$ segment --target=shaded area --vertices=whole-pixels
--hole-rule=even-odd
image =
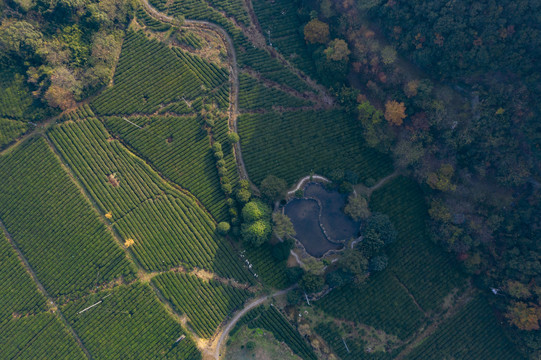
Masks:
[[[328,240],[322,230],[319,223],[319,214],[320,208],[316,200],[310,199],[296,199],[289,202],[285,208],[285,214],[290,217],[296,232],[296,237],[303,245],[309,254],[316,257],[320,257],[329,250],[342,248],[342,245],[333,243]]]
[[[304,193],[305,197],[318,199],[321,205],[321,223],[326,232],[327,237],[333,241],[341,241],[348,240],[352,237],[356,237],[360,225],[360,221],[355,221],[346,215],[343,210],[346,204],[346,195],[335,191],[329,191],[320,184],[315,183],[311,183],[306,186]]]

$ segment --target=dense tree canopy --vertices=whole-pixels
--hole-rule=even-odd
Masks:
[[[271,219],[271,210],[268,205],[258,200],[253,200],[244,205],[242,212],[242,216],[243,222],[241,226],[241,234],[244,241],[249,244],[257,247],[261,245],[270,238],[272,232]]]
[[[324,44],[328,42],[329,38],[329,26],[325,23],[317,19],[314,19],[304,26],[304,36],[306,41],[313,44],[318,43]]]
[[[18,16],[2,18],[0,29],[0,48],[5,55],[23,64],[24,70],[35,96],[55,108],[66,109],[73,107],[76,102],[91,94],[109,82],[112,76],[112,69],[119,55],[123,31],[128,26],[128,14],[133,12],[133,5],[131,1],[118,0],[82,1],[61,1],[48,3],[29,1],[20,1],[4,4],[12,14],[21,11]]]
[[[266,200],[270,202],[276,201],[281,199],[285,197],[287,190],[287,185],[286,181],[277,177],[273,175],[269,175],[262,181],[260,186],[261,196]]]

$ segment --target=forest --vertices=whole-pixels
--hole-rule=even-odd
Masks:
[[[316,3],[300,0],[299,5],[308,24],[304,31],[307,42],[312,44],[314,63],[319,63],[322,81],[330,73],[327,81],[343,104],[359,117],[366,143],[392,155],[395,165],[413,176],[421,186],[429,204],[430,226],[433,241],[443,246],[466,273],[473,274],[477,287],[498,294],[490,298],[491,307],[508,323],[508,333],[523,352],[536,359],[541,349],[539,326],[541,304],[540,281],[541,195],[541,147],[539,65],[541,34],[540,3],[529,1],[454,1],[345,1],[338,3],[322,0]],[[329,52],[335,53],[339,40],[346,41],[341,60],[330,61]]]

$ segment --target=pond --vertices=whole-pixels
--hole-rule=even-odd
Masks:
[[[329,191],[319,184],[311,183],[305,187],[305,198],[292,200],[285,205],[285,214],[289,216],[294,226],[296,233],[296,237],[303,245],[308,253],[315,257],[320,257],[330,250],[343,248],[343,244],[341,242],[357,236],[360,223],[352,220],[341,211],[345,205],[346,197],[336,191]]]

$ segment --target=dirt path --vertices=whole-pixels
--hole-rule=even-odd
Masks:
[[[41,122],[36,124],[35,128],[29,131],[14,141],[11,145],[0,151],[0,156],[8,153],[12,151],[21,144],[25,142],[27,139],[40,133],[44,133],[48,127],[52,126],[52,125],[63,113],[56,116],[47,119]]]
[[[330,180],[325,177],[318,175],[310,175],[304,177],[300,179],[296,186],[291,190],[287,192],[287,195],[294,195],[296,191],[298,191],[306,182],[314,180],[319,180],[323,182],[331,182],[331,180]]]
[[[415,305],[418,309],[420,311],[424,314],[425,318],[427,315],[426,311],[422,308],[408,288],[405,285],[396,275],[391,275],[396,279],[400,286],[404,289]]]
[[[440,325],[445,321],[454,315],[459,311],[467,304],[472,300],[477,290],[470,286],[463,295],[458,298],[454,305],[450,308],[443,315],[436,319],[423,331],[410,341],[408,345],[396,356],[396,360],[401,360],[405,358],[412,350],[435,332]]]
[[[380,188],[385,185],[385,184],[399,175],[400,175],[400,171],[396,170],[394,172],[379,180],[375,185],[371,187],[367,187],[361,184],[359,184],[355,185],[355,191],[356,191],[364,195],[369,199],[372,194],[372,193]]]
[[[16,243],[13,239],[11,235],[7,230],[2,221],[0,219],[0,231],[3,231],[8,241],[17,254],[25,269],[28,273],[38,288],[39,291],[44,295],[47,300],[47,304],[51,312],[55,314],[61,321],[68,330],[75,340],[88,359],[92,360],[92,356],[86,348],[78,335],[75,331],[67,321],[61,312],[58,306],[54,300],[48,293],[37,277],[34,271],[31,267],[29,263]]]
[[[219,337],[217,337],[213,352],[206,352],[213,359],[219,360],[222,354],[221,349],[223,342],[227,337],[231,330],[236,324],[247,312],[256,307],[260,305],[270,298],[281,295],[285,294],[291,290],[295,288],[295,285],[286,289],[278,291],[269,295],[264,296],[253,300],[245,305],[243,309],[236,313],[223,329]]]
[[[310,101],[313,103],[312,108],[317,109],[328,109],[333,107],[321,101],[320,97],[316,94],[312,92],[305,92],[303,93],[296,90],[285,85],[278,83],[266,78],[262,77],[261,74],[254,70],[249,67],[245,66],[240,73],[244,73],[256,79],[265,85],[265,86],[279,90],[293,97],[294,97]]]
[[[190,28],[201,28],[214,31],[222,38],[226,47],[228,55],[228,61],[230,69],[230,79],[231,83],[229,117],[229,129],[238,133],[237,119],[238,117],[238,102],[239,86],[238,73],[237,58],[232,39],[229,35],[222,27],[210,22],[198,20],[190,20],[186,19],[182,24],[174,18],[160,12],[150,5],[148,0],[140,0],[149,15],[160,21],[169,23],[179,27]],[[237,142],[233,147],[238,170],[240,178],[249,180],[245,164],[243,160],[240,142]]]
[[[332,107],[334,104],[334,100],[325,87],[319,84],[287,61],[284,56],[271,46],[267,45],[267,41],[266,41],[252,4],[252,0],[244,0],[251,22],[253,25],[257,34],[254,34],[245,32],[245,35],[251,40],[271,53],[271,55],[279,61],[279,62],[304,81],[320,95],[319,99],[325,107]]]
[[[296,261],[299,266],[303,266],[304,264],[300,259],[300,257],[292,250],[290,250],[290,253]]]

